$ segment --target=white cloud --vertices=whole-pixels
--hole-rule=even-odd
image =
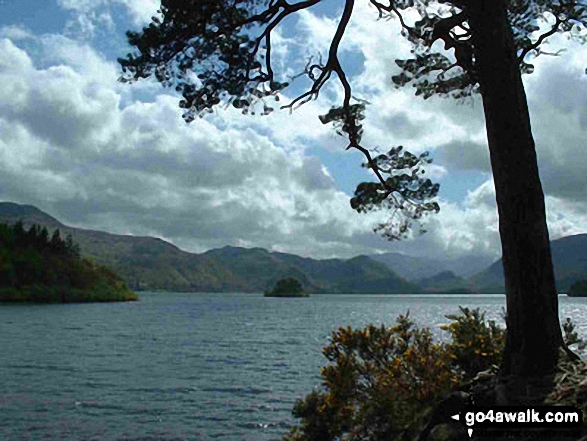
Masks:
[[[38,205],[70,223],[124,233],[151,234],[170,239],[178,245],[198,251],[227,244],[258,246],[317,257],[348,256],[380,250],[441,257],[475,253],[498,255],[500,249],[492,180],[472,190],[462,204],[441,200],[441,213],[430,217],[427,234],[406,242],[388,244],[370,231],[375,219],[384,219],[385,212],[366,217],[350,210],[348,196],[337,188],[328,170],[314,157],[308,155],[307,148],[341,149],[345,143],[316,118],[341,100],[335,77],[319,101],[314,101],[293,112],[275,112],[269,117],[242,116],[236,109],[221,110],[188,126],[182,121],[175,96],[162,94],[160,85],[146,81],[130,86],[116,83],[120,67],[102,57],[92,47],[58,35],[36,37],[24,28],[11,27],[0,30],[0,120],[0,198]],[[376,10],[360,1],[344,42],[346,62],[353,62],[352,51],[362,51],[350,68],[358,74],[351,78],[357,95],[372,102],[365,123],[364,145],[384,149],[401,144],[413,152],[438,149],[431,177],[449,179],[452,170],[488,170],[483,114],[479,97],[462,106],[451,100],[433,99],[425,101],[413,96],[411,89],[395,91],[389,77],[398,71],[394,59],[409,57],[409,45],[399,34],[398,22],[376,21]],[[548,209],[548,218],[552,237],[584,231],[587,209],[584,199],[586,157],[583,153],[587,122],[583,76],[571,72],[587,59],[585,49],[572,52],[568,62],[556,59],[537,62],[538,73],[525,79],[530,103]],[[299,34],[285,39],[286,32],[273,39],[277,65],[287,76],[293,72],[289,60],[300,55],[307,37],[311,54],[326,48],[336,22],[304,11],[299,20]],[[159,5],[157,1],[121,0],[59,0],[61,6],[78,14],[89,34],[99,21],[108,28],[114,7],[125,7],[137,25],[146,24]],[[19,45],[22,40],[35,40],[42,55],[33,56]]]
[[[570,53],[557,58],[543,59],[536,73],[526,80],[533,126],[537,149],[541,176],[545,192],[549,195],[578,203],[585,202],[585,189],[587,185],[587,156],[585,152],[587,133],[587,77],[584,73],[584,65],[581,70],[572,60],[579,56],[587,60],[587,48],[573,45]]]
[[[65,33],[72,36],[83,39],[90,39],[95,36],[97,30],[113,30],[115,26],[115,22],[113,15],[117,14],[116,8],[123,8],[127,13],[134,27],[140,27],[148,24],[153,16],[157,15],[157,11],[160,6],[160,0],[57,0],[58,5],[64,9],[73,12],[74,16],[66,23]]]
[[[547,212],[547,220],[549,227],[549,231],[551,240],[557,239],[563,237],[576,234],[583,234],[587,232],[585,225],[587,225],[587,201],[584,200],[579,203],[566,200],[550,196],[546,196],[545,200]]]
[[[51,54],[43,57],[46,68],[37,68],[22,49],[5,40],[3,55],[11,69],[0,72],[3,90],[20,91],[3,96],[0,112],[0,124],[8,129],[0,131],[1,197],[39,205],[67,222],[124,233],[149,234],[166,237],[183,246],[208,247],[247,242],[270,248],[291,249],[306,255],[317,255],[345,250],[353,240],[352,235],[370,228],[349,207],[347,195],[336,189],[328,172],[316,158],[308,156],[294,144],[300,138],[299,125],[311,126],[302,112],[295,112],[292,118],[285,111],[247,128],[233,111],[227,111],[220,125],[220,117],[197,120],[189,126],[183,122],[176,97],[159,94],[151,104],[131,99],[123,108],[121,96],[123,86],[115,82],[114,67],[86,46],[81,46],[64,37],[46,38],[41,46]],[[316,130],[325,129],[317,123]],[[320,237],[327,231],[328,239]]]
[[[63,8],[67,10],[71,10],[87,16],[98,10],[116,5],[124,6],[128,11],[131,17],[137,25],[143,25],[148,23],[153,15],[155,15],[160,5],[160,0],[58,0],[58,4]]]
[[[297,43],[304,46],[306,52],[302,55],[309,56],[319,56],[317,55],[327,56],[331,41],[336,31],[338,23],[336,19],[325,16],[319,16],[309,10],[303,10],[298,13],[298,32],[305,34],[306,38],[297,40]]]
[[[25,26],[18,24],[14,24],[10,25],[7,25],[0,28],[0,37],[8,38],[13,41],[18,41],[27,39],[33,37],[33,34]]]
[[[2,38],[0,41],[0,72],[5,73],[17,73],[31,69],[33,64],[31,58],[23,51],[13,44],[11,40],[7,38]]]
[[[351,79],[354,95],[367,100],[371,103],[366,110],[364,145],[368,147],[377,147],[385,150],[391,146],[403,145],[409,150],[417,153],[451,143],[485,140],[483,113],[478,97],[464,102],[438,98],[424,100],[415,96],[412,87],[396,90],[391,80],[392,75],[400,72],[394,60],[410,58],[411,45],[406,38],[400,35],[401,27],[398,20],[378,20],[377,10],[367,2],[356,3],[354,14],[341,45],[342,57],[349,53],[346,68],[350,72],[359,70]],[[338,22],[333,18],[317,15],[309,9],[299,15],[299,44],[309,48],[310,53],[327,50]],[[330,82],[336,85],[338,96],[331,103],[339,105],[342,101],[342,90],[334,77]],[[408,12],[404,18],[409,22],[416,18]]]
[[[435,158],[438,158],[439,162],[444,164],[452,169],[461,170],[470,170],[484,172],[491,172],[489,153],[486,143],[479,143],[472,141],[453,141],[446,144],[438,146],[435,152]]]
[[[136,25],[145,25],[151,21],[151,17],[155,15],[161,4],[160,0],[110,0],[113,2],[117,2],[121,4],[127,8],[131,15]]]

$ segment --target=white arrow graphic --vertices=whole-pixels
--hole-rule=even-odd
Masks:
[[[459,414],[454,414],[456,415],[452,415],[451,418],[457,421],[461,420]],[[472,438],[472,434],[473,430],[474,429],[470,428],[467,430],[470,438],[471,436]]]

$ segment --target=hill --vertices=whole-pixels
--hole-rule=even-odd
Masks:
[[[409,256],[401,253],[385,253],[381,254],[368,255],[369,257],[380,262],[385,264],[399,275],[415,283],[422,284],[423,280],[431,277],[443,272],[451,272],[459,277],[468,278],[487,268],[492,263],[492,259],[482,256],[469,256],[452,259],[439,260],[430,258]]]
[[[78,246],[68,237],[64,241],[56,230],[51,236],[46,227],[42,228],[35,224],[26,229],[20,221],[12,224],[0,223],[0,302],[41,302],[60,303],[121,301],[138,300],[137,296],[129,290],[120,277],[108,269],[80,257]]]
[[[421,280],[419,284],[422,288],[424,292],[431,293],[448,293],[452,294],[463,293],[474,293],[474,292],[469,281],[463,278],[458,276],[452,271],[444,271],[432,276]]]
[[[226,247],[209,251],[203,254],[225,264],[238,279],[256,279],[248,282],[256,285],[255,292],[266,286],[272,287],[280,278],[293,277],[300,281],[307,292],[314,293],[406,293],[419,292],[419,287],[401,278],[394,272],[381,263],[374,261],[366,256],[359,256],[348,260],[340,259],[332,259],[318,260],[285,253],[272,252],[259,248],[248,249],[236,247]]]
[[[407,256],[399,253],[389,253],[344,259],[330,259],[320,260],[284,253],[272,252],[259,248],[224,247],[199,254],[186,252],[161,239],[143,236],[118,235],[99,231],[76,228],[65,225],[55,218],[33,206],[0,201],[0,222],[14,223],[21,218],[26,226],[37,224],[46,226],[50,232],[59,229],[62,233],[69,234],[80,247],[82,255],[117,272],[131,289],[194,292],[262,292],[272,287],[280,279],[292,277],[301,281],[308,293],[405,293],[428,292],[469,292],[504,293],[504,282],[501,260],[496,261],[487,268],[470,277],[472,273],[488,263],[482,258],[449,259],[445,261]],[[587,277],[587,233],[554,240],[551,245],[559,292],[566,292],[574,282]]]
[[[587,234],[579,234],[561,238],[551,242],[551,249],[556,280],[557,290],[561,293],[566,293],[572,284],[587,277]],[[490,267],[476,275],[471,280],[473,284],[481,292],[504,292],[505,286],[504,278],[501,259],[492,264]]]
[[[66,226],[53,217],[31,205],[24,205],[8,202],[0,202],[0,220],[5,223],[13,224],[20,220],[22,220],[25,226],[30,226],[34,224],[45,226],[49,229],[62,228]]]
[[[361,256],[346,260],[342,259],[317,260],[284,253],[277,253],[258,248],[248,249],[236,247],[226,247],[199,254],[186,252],[163,240],[151,237],[117,235],[99,231],[70,227],[33,206],[5,202],[0,204],[0,221],[13,223],[21,219],[27,225],[34,223],[46,226],[51,232],[58,228],[62,233],[70,234],[79,245],[82,256],[90,258],[97,263],[108,267],[118,273],[131,289],[195,292],[262,292],[273,287],[278,280],[289,277],[299,279],[308,293],[411,293],[420,291],[419,287],[402,278],[386,266],[365,256]]]

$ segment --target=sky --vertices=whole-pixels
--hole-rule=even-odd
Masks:
[[[427,233],[392,243],[373,233],[373,227],[386,218],[386,213],[358,214],[348,204],[358,183],[372,179],[361,165],[365,158],[357,151],[345,151],[345,139],[336,135],[332,127],[320,123],[318,116],[340,103],[341,89],[334,79],[317,99],[291,112],[283,109],[268,116],[244,116],[234,109],[219,107],[214,113],[188,124],[183,121],[177,93],[151,80],[126,85],[118,81],[121,71],[116,59],[131,51],[124,34],[128,29],[137,30],[148,24],[160,4],[155,0],[0,0],[0,200],[34,205],[69,225],[123,234],[158,236],[188,251],[199,252],[228,245],[263,248],[317,258],[346,257],[390,251],[437,258],[476,256],[499,258],[500,250],[496,208],[480,97],[460,102],[442,98],[420,99],[408,88],[396,90],[389,78],[399,72],[394,60],[409,57],[410,46],[400,34],[399,22],[380,20],[367,0],[359,1],[342,44],[341,60],[357,95],[369,101],[363,145],[385,151],[400,144],[413,153],[429,151],[434,162],[427,170],[429,176],[441,185],[438,201],[442,210],[427,220]],[[566,49],[559,57],[542,56],[535,60],[536,73],[524,77],[544,190],[551,239],[587,232],[587,156],[584,150],[587,133],[587,48],[557,36],[550,40],[551,50]],[[273,38],[275,68],[284,80],[301,71],[309,56],[326,53],[343,2],[327,0],[319,8],[303,11],[279,28]],[[299,78],[281,97],[285,103],[309,85]]]

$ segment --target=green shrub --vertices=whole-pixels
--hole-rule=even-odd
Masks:
[[[453,341],[444,347],[452,360],[455,366],[465,380],[473,377],[479,372],[487,369],[494,365],[501,365],[503,350],[505,343],[505,331],[497,325],[494,321],[485,319],[485,313],[481,313],[478,308],[471,310],[467,308],[460,307],[461,314],[457,315],[447,315],[446,317],[454,321],[449,325],[440,328],[449,332]]]
[[[293,278],[286,278],[278,281],[272,290],[264,293],[265,297],[307,297],[307,295],[303,290],[302,284],[297,280]]]
[[[442,328],[452,336],[450,343],[435,343],[429,328],[418,328],[407,315],[398,317],[396,326],[389,328],[370,325],[363,329],[340,328],[333,332],[331,342],[322,350],[329,363],[322,371],[323,387],[310,393],[305,399],[296,401],[292,414],[302,421],[283,438],[289,441],[324,441],[335,440],[356,441],[360,440],[381,441],[410,439],[422,422],[423,410],[430,408],[459,384],[501,360],[504,342],[504,331],[477,309],[461,308],[461,315],[447,316],[454,322]]]
[[[396,326],[389,328],[370,325],[363,329],[340,328],[333,332],[331,341],[322,351],[330,364],[322,368],[322,389],[312,391],[306,398],[296,402],[292,414],[301,421],[284,436],[284,441],[357,441],[361,440],[378,441],[411,440],[421,429],[426,412],[458,386],[468,382],[478,373],[501,363],[505,342],[505,331],[477,309],[461,308],[460,314],[447,316],[453,323],[440,327],[451,336],[447,343],[435,343],[428,327],[418,328],[407,316],[398,316]],[[563,323],[564,339],[567,345],[578,343],[579,350],[587,346],[575,331],[575,326],[569,318]],[[571,386],[559,385],[555,392],[570,395]]]

